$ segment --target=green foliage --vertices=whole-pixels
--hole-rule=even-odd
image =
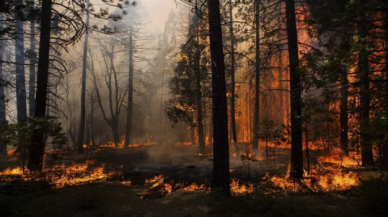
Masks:
[[[23,148],[29,148],[32,132],[35,130],[43,131],[45,135],[46,140],[50,137],[50,143],[54,149],[60,148],[67,143],[67,139],[65,134],[60,123],[57,118],[53,117],[37,118],[31,117],[25,122],[14,124],[8,124],[0,125],[0,131],[2,132],[0,135],[0,140],[5,141],[6,144],[14,146],[19,152]]]

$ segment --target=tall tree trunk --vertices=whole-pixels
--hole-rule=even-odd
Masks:
[[[341,90],[340,111],[340,139],[341,147],[344,153],[348,154],[349,151],[348,146],[348,83],[347,72],[345,69],[341,77]]]
[[[260,103],[260,27],[259,19],[260,17],[260,0],[256,0],[254,1],[255,5],[255,12],[256,10],[255,19],[255,23],[256,31],[255,29],[256,38],[255,47],[256,45],[255,57],[256,61],[255,72],[255,81],[256,79],[255,88],[254,111],[253,135],[253,139],[252,148],[254,149],[258,149],[259,147],[259,125]]]
[[[94,94],[92,91],[91,98],[91,108],[90,112],[91,118],[90,123],[91,127],[90,125],[91,137],[91,145],[94,146],[95,146],[94,133]]]
[[[35,118],[45,118],[47,95],[48,77],[50,44],[51,14],[52,0],[42,0],[42,5],[40,33],[40,38],[38,66],[37,81],[37,89],[35,109]],[[29,155],[28,166],[29,171],[41,171],[43,164],[43,158],[45,146],[45,132],[39,129],[34,128],[32,135],[32,141]]]
[[[286,125],[285,116],[284,98],[283,72],[283,60],[282,62],[283,47],[284,46],[280,45],[279,50],[279,57],[278,55],[279,61],[279,90],[279,95],[280,109],[281,109],[280,113],[281,119],[281,123],[282,125]],[[279,16],[278,20],[279,30],[281,29],[282,25],[281,16]],[[278,40],[282,39],[281,38],[281,31],[278,31]],[[282,4],[280,4],[280,14],[281,12]]]
[[[15,43],[15,49],[16,71],[16,86],[17,108],[17,119],[19,123],[23,122],[27,119],[26,102],[25,74],[24,67],[24,33],[22,17],[22,13],[20,9],[22,6],[22,0],[15,0],[15,7],[16,8],[15,15],[15,26],[17,33]]]
[[[5,82],[3,72],[3,64],[2,66],[4,47],[3,38],[0,34],[0,126],[6,125],[7,123],[6,116],[6,112],[5,93],[4,88]],[[0,139],[0,154],[5,154],[6,152],[6,142]],[[3,26],[3,22],[1,21],[0,22],[0,29],[1,31],[4,27]],[[0,20],[1,20],[5,19],[4,18],[2,13],[0,13]]]
[[[196,32],[196,53],[195,65],[196,75],[196,86],[197,92],[196,90],[197,98],[197,125],[198,137],[199,151],[201,154],[205,154],[206,150],[205,144],[205,140],[203,122],[203,118],[202,99],[201,80],[200,61],[201,55],[200,46],[199,39],[200,41],[199,32],[199,21],[198,23],[199,18],[195,16],[195,27],[197,31]]]
[[[286,15],[287,21],[286,21],[288,40],[288,44],[290,76],[290,87],[291,109],[291,161],[290,176],[293,178],[303,178],[303,156],[302,133],[302,121],[301,117],[302,103],[301,94],[302,90],[301,83],[301,75],[299,67],[299,62],[298,43],[296,23],[295,6],[295,0],[286,0]]]
[[[89,0],[88,0],[87,4],[86,23],[86,27],[84,43],[83,54],[82,79],[81,88],[81,105],[80,124],[78,138],[77,146],[78,150],[78,153],[83,153],[84,134],[85,128],[85,119],[86,107],[85,109],[86,103],[86,79],[87,73],[86,75],[87,61],[87,52],[89,32]]]
[[[361,84],[360,85],[360,132],[361,146],[362,166],[370,166],[374,165],[373,155],[372,148],[372,144],[370,140],[369,132],[370,116],[370,103],[371,95],[370,97],[369,67],[368,52],[366,49],[366,42],[362,42],[362,47],[359,53],[358,66],[359,75]],[[367,29],[365,25],[366,19],[365,11],[362,11],[360,24],[359,22],[358,27],[358,33],[360,37],[360,40],[366,40],[367,36]]]
[[[236,156],[239,157],[240,153],[238,144],[236,128],[235,107],[235,103],[236,99],[235,94],[235,54],[234,56],[235,50],[234,34],[233,19],[233,11],[232,0],[229,0],[229,5],[230,9],[229,13],[230,19],[230,27],[231,47],[231,108],[231,120],[232,138],[234,145]]]
[[[384,30],[385,38],[384,36],[385,52],[385,69],[384,67],[385,73],[386,84],[385,91],[385,103],[386,117],[388,117],[388,10],[386,11],[385,12]],[[385,141],[382,145],[382,150],[380,150],[383,157],[382,162],[384,163],[382,163],[384,167],[388,167],[388,142],[386,138]]]
[[[132,119],[133,115],[133,75],[134,71],[133,60],[133,30],[131,25],[129,35],[129,68],[128,89],[127,110],[127,118],[125,136],[125,142],[124,147],[130,146],[128,145],[131,144]]]
[[[30,21],[30,51],[33,55],[32,54],[30,58],[29,75],[29,115],[33,117],[35,110],[35,68],[36,58],[35,53],[36,49],[35,42],[35,20],[31,20],[33,21]],[[31,3],[34,4],[34,0],[31,0]]]
[[[229,160],[228,128],[227,106],[225,76],[225,70],[223,49],[221,25],[220,12],[220,5],[219,0],[208,0],[208,7],[210,43],[212,66],[212,90],[213,112],[213,137],[214,141],[213,150],[213,164],[212,181],[211,185],[212,191],[222,190],[226,195],[230,195],[230,183]]]

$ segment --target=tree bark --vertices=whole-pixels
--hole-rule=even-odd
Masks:
[[[50,0],[42,0],[42,10],[41,19],[40,34],[39,57],[38,62],[37,85],[37,89],[35,109],[35,118],[45,118],[47,95],[48,76],[49,62],[50,40],[51,11],[52,1]],[[45,132],[39,129],[35,128],[32,133],[32,141],[29,155],[28,166],[29,171],[40,171],[42,170],[45,145]]]
[[[197,107],[197,125],[198,137],[199,151],[201,154],[205,154],[206,150],[205,144],[205,140],[203,123],[203,119],[202,98],[201,80],[200,62],[201,54],[199,40],[200,40],[199,33],[199,21],[198,23],[199,18],[195,16],[195,20],[196,36],[197,41],[196,44],[196,56],[195,61],[196,81]]]
[[[233,15],[232,11],[233,7],[232,4],[232,0],[229,0],[229,5],[230,9],[229,13],[230,19],[230,27],[231,47],[231,108],[231,120],[232,138],[237,158],[238,156],[239,158],[240,154],[237,136],[235,112],[235,103],[236,99],[235,95],[235,55],[234,57],[235,49],[234,34],[233,19]]]
[[[366,42],[362,42],[363,44],[361,49],[359,53],[358,66],[358,71],[361,84],[360,85],[360,132],[362,164],[364,166],[370,166],[374,165],[373,155],[372,148],[372,144],[370,141],[369,131],[370,117],[370,103],[371,95],[370,97],[369,66],[368,52],[366,49]],[[364,11],[362,11],[360,24],[358,22],[358,33],[360,37],[360,40],[367,40],[367,29],[365,25],[366,20],[366,16]]]
[[[3,39],[2,35],[0,35],[0,125],[3,126],[7,124],[6,116],[6,112],[5,93],[4,88],[5,82],[3,72],[3,66],[1,61],[3,60],[3,54],[4,50]],[[0,154],[5,154],[6,152],[7,147],[5,146],[7,145],[5,141],[1,140],[0,141]],[[3,23],[4,22],[0,21],[0,30],[4,29],[3,28]],[[3,20],[4,18],[2,13],[0,13],[0,20]]]
[[[35,20],[31,20],[33,21],[30,21],[30,51],[33,55],[32,54],[30,59],[29,74],[29,115],[33,117],[35,110],[35,68],[36,58],[35,53],[36,49],[35,42]],[[31,3],[34,4],[34,0],[31,0]]]
[[[302,121],[301,117],[302,103],[301,94],[302,90],[301,83],[301,75],[299,67],[299,60],[298,41],[296,24],[295,5],[295,0],[286,0],[286,21],[288,40],[288,45],[290,77],[291,118],[291,160],[290,177],[295,178],[303,178],[303,156],[302,133]]]
[[[254,1],[255,5],[255,9],[256,13],[255,18],[255,24],[256,28],[255,32],[256,36],[256,43],[255,41],[256,46],[255,59],[256,57],[255,80],[256,80],[255,87],[254,111],[253,130],[253,139],[252,148],[258,150],[259,146],[259,125],[260,103],[260,31],[259,20],[260,0],[256,0]]]
[[[348,145],[348,87],[347,71],[345,69],[342,76],[341,77],[341,90],[340,111],[340,141],[342,149],[345,154],[348,154],[349,150]]]
[[[230,183],[229,160],[228,128],[227,105],[226,92],[224,59],[222,37],[220,13],[220,5],[219,0],[208,0],[209,31],[210,35],[210,43],[212,66],[212,84],[213,118],[213,137],[214,141],[213,148],[213,167],[211,188],[213,192],[220,190],[227,195],[230,195]]]
[[[133,59],[133,30],[131,25],[129,35],[129,69],[128,88],[127,109],[127,118],[125,136],[125,142],[124,147],[130,146],[128,145],[131,144],[132,119],[133,115],[133,76],[134,72]]]
[[[84,43],[83,56],[82,76],[81,91],[81,105],[80,124],[78,138],[77,146],[78,150],[78,153],[83,153],[84,135],[85,128],[85,124],[86,102],[86,81],[87,73],[86,75],[87,61],[87,52],[89,32],[89,10],[88,12],[89,6],[89,0],[88,0],[87,4],[86,21],[86,27]]]

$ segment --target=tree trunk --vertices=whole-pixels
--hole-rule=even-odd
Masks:
[[[91,107],[90,114],[91,118],[90,123],[91,127],[90,125],[91,137],[91,146],[95,146],[94,133],[94,93],[92,93],[91,96]]]
[[[310,160],[309,153],[308,138],[309,140],[308,135],[308,124],[306,119],[305,126],[305,144],[306,154],[307,168],[307,172],[309,176],[310,174]]]
[[[40,32],[39,58],[38,61],[37,85],[37,89],[35,109],[35,118],[45,118],[47,95],[48,76],[49,62],[50,41],[51,17],[51,10],[52,4],[51,0],[42,0],[42,6]],[[28,169],[31,171],[40,171],[42,170],[45,145],[45,138],[44,133],[41,129],[34,128],[32,135],[32,140],[29,157],[28,164]]]
[[[33,21],[30,21],[30,51],[33,55],[32,54],[30,58],[29,75],[29,115],[33,117],[35,110],[35,68],[36,58],[35,53],[36,49],[35,42],[35,20],[31,20]],[[34,0],[31,0],[31,3],[34,4]]]
[[[196,90],[197,96],[197,125],[198,137],[199,151],[201,154],[205,154],[206,150],[205,143],[204,131],[203,122],[203,118],[202,99],[201,78],[200,64],[200,60],[201,56],[199,42],[200,38],[199,37],[199,21],[198,23],[199,18],[195,16],[195,25],[197,32],[196,31],[197,45],[196,50],[197,52],[195,61],[196,77],[196,84],[197,92]]]
[[[3,75],[3,66],[1,61],[3,60],[4,45],[3,44],[3,38],[0,34],[0,125],[2,125],[2,126],[7,124],[6,115],[6,111],[5,94],[4,87],[5,83]],[[6,142],[2,140],[0,140],[0,154],[5,154],[6,152]],[[3,22],[0,22],[0,30],[4,29],[3,28]],[[0,20],[3,20],[4,18],[2,13],[0,13]]]
[[[238,156],[239,158],[240,154],[238,143],[236,129],[235,106],[235,100],[236,102],[235,95],[235,58],[234,54],[235,50],[234,34],[233,19],[233,15],[232,11],[233,7],[232,4],[232,0],[229,0],[230,14],[229,13],[230,19],[230,27],[231,47],[231,108],[231,120],[232,138],[237,158]]]
[[[255,0],[255,9],[256,13],[255,18],[255,24],[256,28],[255,32],[256,36],[256,49],[255,56],[256,60],[255,77],[256,82],[255,85],[254,113],[253,134],[253,139],[252,148],[258,150],[259,146],[259,124],[260,102],[260,39],[259,20],[260,0]]]
[[[17,33],[15,43],[15,49],[16,71],[16,86],[17,108],[17,119],[19,123],[26,121],[27,117],[26,104],[26,93],[25,82],[24,59],[24,33],[22,17],[21,16],[23,12],[19,11],[22,6],[22,0],[16,0],[15,3],[16,10],[15,13],[15,26]]]
[[[133,59],[133,31],[132,26],[130,27],[129,38],[129,68],[128,89],[127,110],[127,118],[125,136],[125,142],[124,147],[130,146],[128,145],[131,144],[132,119],[133,113],[133,70],[134,72]]]
[[[388,11],[385,11],[385,19],[384,23],[385,31],[384,29],[385,39],[385,43],[384,41],[385,47],[385,69],[384,67],[385,73],[385,79],[387,80],[385,86],[386,84],[385,91],[385,100],[386,106],[385,104],[386,112],[386,117],[388,117]],[[388,142],[386,138],[385,141],[382,145],[382,150],[381,150],[383,158],[382,159],[382,163],[384,167],[388,167]]]
[[[368,52],[365,47],[366,45],[364,41],[362,47],[359,53],[358,66],[359,75],[361,84],[360,85],[360,133],[361,145],[362,166],[370,166],[374,165],[373,155],[372,150],[372,144],[370,141],[369,130],[370,114],[370,98],[371,100],[369,84],[370,86],[369,77],[369,73]],[[361,40],[366,40],[367,36],[367,30],[365,25],[365,21],[366,17],[364,10],[361,15],[362,19],[358,25],[358,33]]]
[[[78,150],[78,153],[83,153],[84,136],[85,126],[85,119],[86,107],[85,109],[86,103],[86,79],[87,73],[86,75],[87,61],[87,52],[89,32],[89,10],[88,12],[89,6],[89,0],[88,0],[87,4],[86,21],[86,27],[84,43],[83,56],[82,76],[81,93],[81,105],[80,124],[78,138],[77,146]]]
[[[342,149],[345,154],[348,154],[349,150],[348,145],[348,85],[347,72],[345,69],[342,76],[341,77],[341,90],[340,111],[340,141]]]
[[[118,122],[117,118],[113,117],[112,116],[112,120],[110,124],[110,125],[114,139],[114,146],[117,147],[118,147],[118,146],[120,142],[120,137],[118,129]]]
[[[303,178],[303,157],[302,134],[302,128],[301,113],[302,103],[301,94],[302,90],[301,83],[301,76],[299,68],[299,62],[298,43],[296,23],[295,6],[295,0],[286,0],[286,21],[288,40],[288,44],[290,76],[291,119],[291,160],[290,177],[295,178]]]
[[[208,0],[208,7],[210,43],[212,66],[212,84],[213,118],[213,137],[214,141],[213,150],[213,167],[211,188],[213,192],[220,190],[227,195],[230,195],[230,183],[229,160],[228,128],[227,105],[225,78],[225,72],[223,48],[222,37],[220,13],[220,5],[219,0]]]

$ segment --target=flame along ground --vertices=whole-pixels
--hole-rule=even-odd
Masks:
[[[327,192],[337,190],[345,190],[355,186],[359,185],[359,179],[357,173],[353,172],[346,172],[345,169],[350,168],[357,165],[357,159],[340,155],[340,153],[333,150],[330,154],[318,156],[318,164],[312,164],[310,170],[310,174],[305,170],[305,179],[298,181],[290,180],[288,174],[281,175],[265,173],[265,175],[259,179],[254,176],[248,180],[242,181],[232,175],[240,169],[231,167],[230,172],[232,173],[231,188],[232,195],[239,195],[253,192],[256,189],[262,189],[263,183],[270,183],[272,186],[287,192],[302,192],[306,191],[321,192]],[[96,165],[96,160],[87,160],[83,163],[74,163],[70,165],[60,164],[49,168],[45,168],[40,175],[30,173],[27,171],[23,173],[21,167],[11,168],[7,168],[0,173],[0,181],[5,182],[17,179],[27,180],[40,180],[47,181],[56,188],[62,188],[67,186],[82,185],[92,183],[99,183],[114,182],[129,186],[131,185],[131,177],[124,179],[121,173],[122,165],[114,171],[107,172],[104,164]],[[164,196],[176,191],[199,191],[210,192],[210,187],[204,183],[177,182],[165,175],[161,174],[150,179],[145,179],[144,183],[149,190],[158,191]],[[251,154],[249,155],[256,158],[250,163],[253,168],[257,161],[261,166],[265,165],[265,157],[259,156],[257,157]],[[143,147],[147,148],[155,144],[136,144],[134,148]],[[210,155],[204,155],[192,154],[199,157],[213,157]],[[245,167],[247,163],[240,162],[240,167]],[[235,162],[240,160],[235,157],[231,157]],[[185,144],[183,148],[189,146]],[[114,147],[105,147],[112,149]]]

